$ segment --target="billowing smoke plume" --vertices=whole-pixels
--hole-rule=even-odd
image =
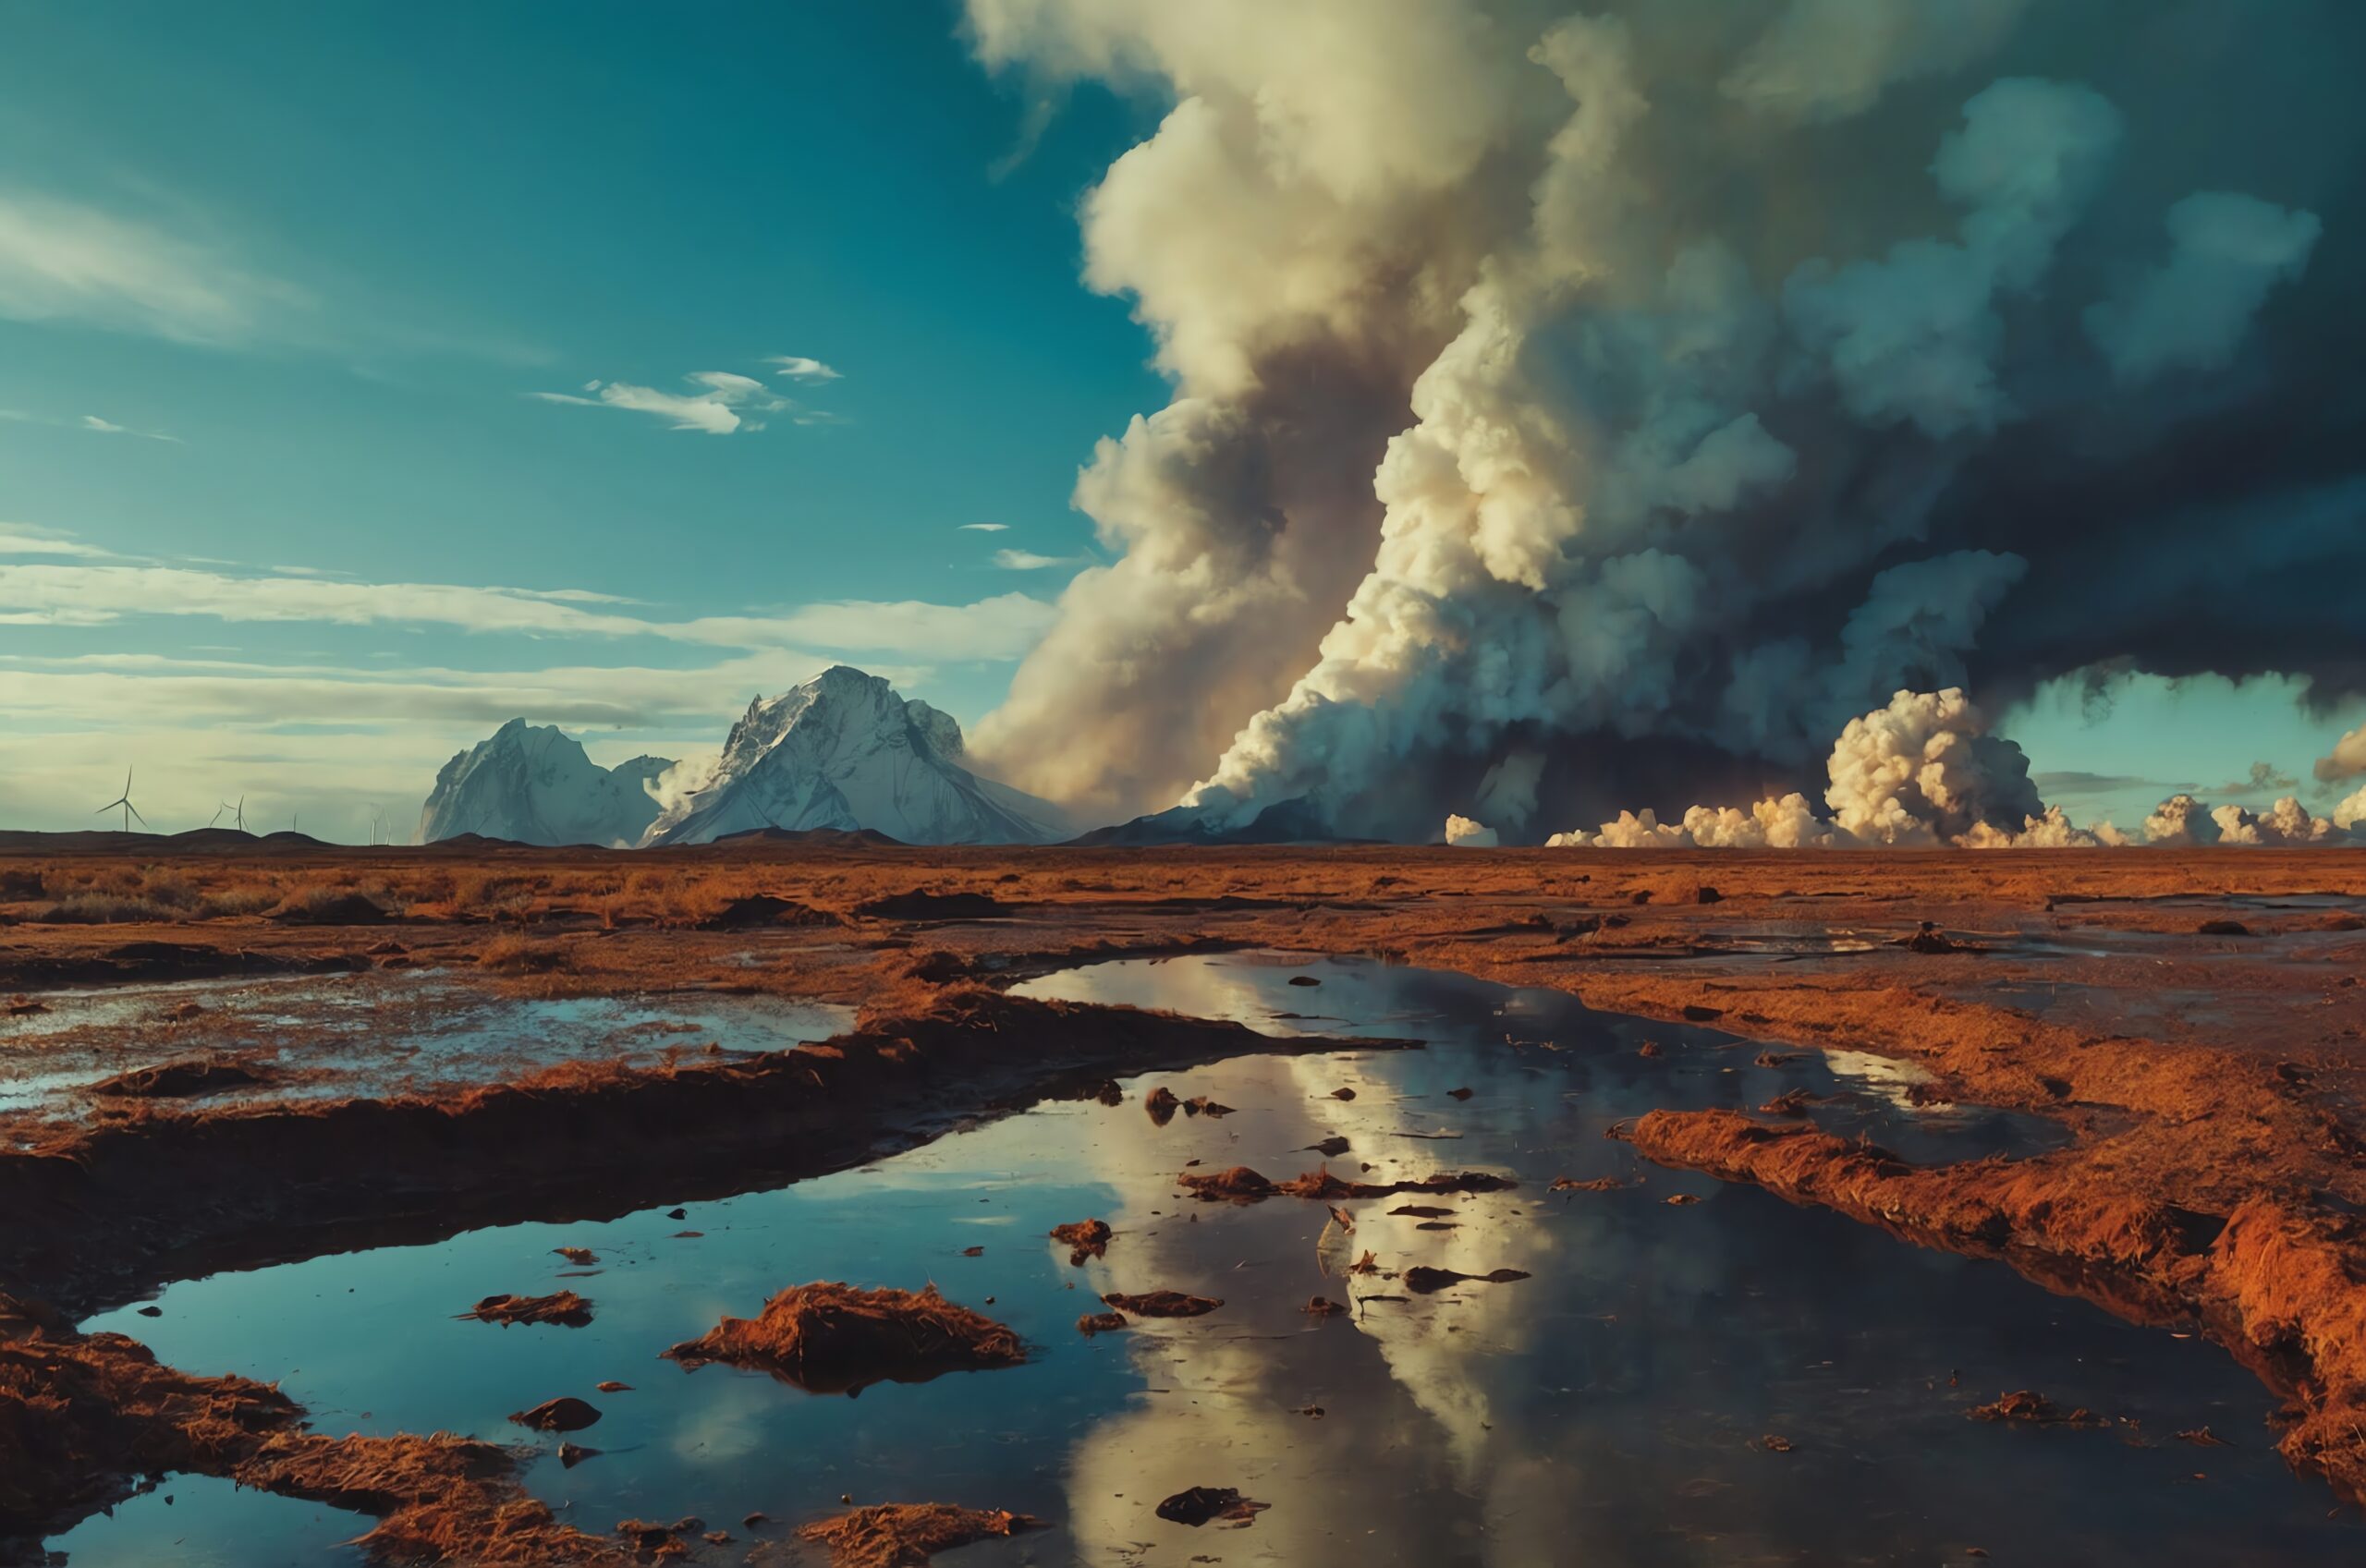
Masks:
[[[994,67],[1171,96],[1158,133],[1120,158],[1083,206],[1089,283],[1134,298],[1177,399],[1098,451],[1076,494],[1120,560],[1085,576],[976,745],[1014,783],[1110,810],[1188,803],[1222,824],[1303,797],[1342,832],[1426,838],[1449,809],[1473,809],[1508,837],[1642,800],[1769,793],[1753,810],[1620,819],[1620,833],[1721,842],[2081,840],[2000,761],[2001,741],[1889,693],[1966,687],[1993,709],[2051,676],[2091,666],[2307,675],[2323,704],[2366,687],[2355,583],[2366,579],[2366,445],[2350,355],[2366,318],[2354,288],[2366,128],[2351,68],[2366,53],[2366,7],[2326,0],[1630,0],[1571,13],[1535,0],[968,0],[978,52]],[[1834,772],[1827,821],[1794,788],[1845,723],[1865,761]]]
[[[1796,848],[1857,846],[2084,847],[2121,840],[2116,829],[2079,830],[2059,810],[2042,804],[2019,747],[1989,732],[1985,717],[1957,688],[1933,693],[1896,692],[1886,706],[1849,721],[1827,760],[1826,820],[1798,793],[1761,801],[1749,809],[1692,806],[1677,822],[1661,823],[1652,810],[1625,811],[1592,833],[1580,830],[1555,834],[1546,842],[1553,847]]]

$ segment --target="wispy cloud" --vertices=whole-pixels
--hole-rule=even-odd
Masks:
[[[593,380],[582,389],[592,395],[544,391],[531,392],[526,395],[544,402],[582,407],[607,407],[652,415],[666,421],[672,429],[726,435],[741,430],[759,431],[765,425],[754,416],[790,412],[796,406],[756,379],[730,371],[702,371],[689,373],[682,379],[701,390],[689,394],[672,393],[628,383]]]
[[[1051,604],[1017,592],[967,603],[847,601],[788,608],[773,614],[706,616],[672,620],[625,612],[631,601],[582,590],[363,581],[290,574],[244,575],[177,565],[0,561],[0,625],[101,626],[141,616],[206,617],[226,623],[293,623],[455,627],[468,632],[600,638],[644,637],[699,646],[755,650],[804,648],[899,653],[924,660],[1014,660],[1032,647],[1056,612]],[[24,553],[61,553],[67,542],[29,534]]]
[[[96,415],[85,414],[74,419],[67,419],[22,410],[0,408],[0,420],[75,430],[87,433],[105,435],[128,435],[176,444],[186,444],[179,437],[125,426]]]
[[[842,379],[839,371],[818,359],[803,356],[784,355],[768,357],[764,362],[774,367],[775,375],[805,382],[823,382]]]
[[[0,523],[0,555],[49,555],[95,559],[110,558],[114,553],[80,541],[67,533],[26,525]]]
[[[30,322],[73,322],[207,346],[237,345],[276,334],[285,318],[308,311],[313,301],[305,289],[259,271],[218,245],[78,203],[21,192],[0,192],[0,317]]]
[[[1002,548],[994,553],[993,562],[995,566],[1007,570],[1028,571],[1087,564],[1087,558],[1080,556],[1054,556],[1015,548]]]
[[[982,522],[957,525],[959,531],[1000,532],[1007,531],[1009,525],[994,522]]]

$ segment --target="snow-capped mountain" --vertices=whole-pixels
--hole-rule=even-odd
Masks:
[[[486,740],[451,759],[440,772],[422,812],[418,839],[422,844],[470,833],[543,845],[593,845],[630,846],[640,842],[661,809],[646,786],[674,762],[643,755],[606,770],[590,761],[581,745],[555,727],[533,727],[515,718]]]
[[[777,697],[757,699],[732,729],[711,783],[671,804],[643,841],[652,845],[705,843],[736,833],[758,830],[871,829],[909,844],[1043,843],[1065,837],[1068,828],[1057,808],[967,770],[960,730],[955,720],[926,703],[900,699],[885,679],[839,665]]]

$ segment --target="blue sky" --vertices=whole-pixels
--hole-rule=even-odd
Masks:
[[[31,0],[11,6],[0,72],[0,822],[80,827],[136,761],[139,802],[158,829],[190,827],[242,792],[253,824],[362,837],[373,804],[406,832],[439,761],[516,711],[584,735],[597,759],[712,748],[745,701],[840,659],[885,673],[970,722],[994,705],[1092,534],[1067,496],[1093,441],[1167,399],[1128,306],[1080,286],[1077,198],[1159,111],[1079,87],[1049,113],[970,58],[951,4],[608,4],[455,6],[250,0],[235,7]],[[2074,815],[2140,814],[2170,781],[2215,788],[2262,760],[2299,777],[2356,718],[2306,721],[2283,689],[2160,688],[2128,689],[2108,719],[2049,695],[2010,723],[2043,771],[2101,774]]]
[[[1091,91],[1070,97],[1031,149],[1029,102],[970,61],[948,6],[573,6],[563,28],[539,8],[259,4],[228,13],[172,4],[13,6],[0,86],[0,524],[20,547],[0,565],[47,572],[43,603],[6,605],[9,731],[47,743],[8,758],[0,816],[62,827],[118,758],[147,763],[160,827],[239,787],[354,833],[364,796],[413,812],[437,760],[492,724],[441,702],[363,696],[373,722],[351,725],[341,682],[430,669],[489,677],[568,666],[720,671],[703,699],[594,742],[595,754],[713,744],[738,707],[837,656],[895,672],[965,717],[991,707],[1064,571],[996,566],[997,552],[1072,559],[1091,539],[1067,495],[1093,439],[1165,397],[1126,306],[1079,287],[1076,196],[1139,132],[1139,111]],[[745,615],[774,623],[753,644],[547,626],[528,636],[506,603],[460,604],[442,622],[410,615],[421,594],[362,594],[382,624],[341,625],[296,591],[281,621],[247,620],[240,588],[131,570],[323,576],[319,583],[488,586],[619,596],[630,605],[562,604],[656,624]],[[591,383],[706,400],[687,412],[728,434],[600,400]],[[147,697],[89,683],[95,657],[140,657]],[[155,677],[195,675],[212,682],[181,716]],[[948,607],[936,612],[796,614],[844,601]],[[306,689],[213,665],[312,671]],[[223,615],[141,613],[222,599]],[[261,723],[274,687],[291,698],[278,723]],[[600,698],[600,681],[543,683]]]

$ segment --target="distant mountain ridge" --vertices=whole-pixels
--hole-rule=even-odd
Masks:
[[[901,699],[886,680],[848,666],[836,666],[775,698],[757,698],[731,730],[716,770],[707,784],[675,800],[651,828],[644,842],[652,846],[703,843],[757,830],[873,832],[908,844],[1037,844],[1057,841],[1070,831],[1059,808],[970,772],[962,762],[966,750],[957,722],[925,702]]]
[[[486,740],[453,757],[441,771],[422,811],[417,840],[425,844],[469,834],[536,845],[595,845],[624,847],[639,845],[660,812],[660,805],[648,786],[675,763],[672,760],[642,755],[606,770],[592,762],[580,744],[553,726],[531,726],[521,718],[509,721]]]

